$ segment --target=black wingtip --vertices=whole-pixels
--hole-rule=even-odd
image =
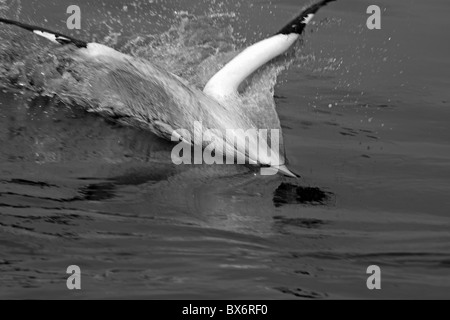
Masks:
[[[321,1],[316,3],[312,5],[303,11],[295,18],[291,21],[278,32],[277,34],[286,34],[284,35],[293,34],[301,34],[303,31],[307,23],[305,22],[305,18],[307,18],[309,14],[315,14],[320,8],[324,6],[328,3],[332,2],[337,0],[323,0]]]
[[[47,33],[52,34],[55,36],[55,41],[56,41],[62,45],[71,44],[72,44],[79,48],[86,48],[88,43],[84,41],[76,39],[72,37],[40,27],[27,24],[12,20],[3,18],[0,17],[0,23],[3,23],[17,26],[21,28],[29,31],[32,32],[38,31]]]

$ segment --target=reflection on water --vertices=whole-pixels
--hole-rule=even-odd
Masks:
[[[0,93],[0,298],[184,298],[283,299],[448,297],[449,286],[450,246],[449,220],[450,160],[448,120],[448,80],[435,68],[419,79],[420,52],[415,54],[407,31],[411,18],[422,9],[409,8],[406,1],[386,5],[385,29],[376,35],[367,33],[358,26],[366,21],[360,17],[365,5],[350,1],[328,8],[321,17],[332,19],[332,28],[320,19],[302,48],[301,68],[294,67],[282,77],[276,89],[276,100],[285,136],[286,151],[293,169],[303,176],[298,180],[278,176],[262,177],[246,166],[174,166],[170,159],[172,144],[144,131],[124,126],[85,111],[78,106],[59,103],[57,99],[10,91]],[[189,49],[181,58],[173,40],[166,38],[172,67],[200,86],[220,57],[208,59],[210,46],[195,50],[192,44],[206,36],[204,20],[192,26],[194,33],[182,33]],[[65,285],[67,266],[80,265],[82,272],[82,293],[68,292]],[[374,264],[382,268],[382,291],[372,292],[366,289],[367,267]],[[279,1],[273,16],[261,16],[279,25],[299,5],[291,1]],[[161,47],[146,48],[151,38],[143,37],[138,47],[126,47],[140,55],[151,53],[164,62]],[[235,19],[236,31],[248,25],[263,25],[262,33],[272,31],[258,16],[249,14],[246,23]],[[436,31],[445,4],[432,0],[426,7],[437,12],[430,28]],[[427,59],[433,67],[448,48],[429,46]],[[233,46],[228,28],[221,48]],[[429,31],[425,27],[415,31],[415,37],[426,38]],[[204,74],[193,72],[200,60]],[[398,47],[387,41],[388,35],[397,39]],[[174,1],[171,5],[182,11],[184,4]],[[242,5],[239,18],[245,18],[247,7]],[[407,77],[397,74],[397,68],[402,68]],[[195,10],[207,6],[199,0]],[[358,55],[357,59],[349,61],[348,56]],[[256,7],[268,4],[254,1]],[[122,15],[119,7],[112,14]],[[7,65],[2,54],[2,69]],[[401,63],[398,57],[410,56]],[[20,15],[29,15],[23,7]],[[64,6],[63,0],[54,5]]]

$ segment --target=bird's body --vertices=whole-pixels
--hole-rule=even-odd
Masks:
[[[249,163],[269,166],[289,176],[296,176],[285,167],[285,161],[280,122],[276,114],[269,117],[252,114],[247,110],[238,92],[239,85],[259,68],[286,51],[299,37],[305,26],[320,7],[333,0],[323,0],[304,11],[277,34],[250,47],[240,53],[211,78],[202,91],[192,86],[185,80],[145,60],[124,54],[102,44],[85,42],[44,29],[0,18],[0,22],[17,25],[64,46],[57,50],[64,52],[64,59],[58,62],[58,71],[62,76],[62,80],[54,84],[54,91],[62,97],[67,96],[80,102],[85,95],[89,96],[88,109],[114,118],[121,122],[148,129],[161,137],[174,140],[174,137],[189,144],[194,144],[193,137],[202,136],[208,131],[209,139],[201,142],[203,148],[214,146],[214,151],[223,150],[223,156],[233,155],[247,159]],[[242,130],[280,130],[279,143],[275,146],[270,139],[262,141],[257,137],[241,135]],[[260,152],[261,147],[267,147],[271,152]],[[246,146],[246,138],[249,143],[245,150],[236,146]]]

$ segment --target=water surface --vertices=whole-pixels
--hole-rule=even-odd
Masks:
[[[290,168],[303,176],[298,180],[280,177],[260,177],[244,166],[173,166],[170,157],[171,145],[148,132],[121,125],[54,98],[38,96],[26,89],[29,84],[11,81],[12,65],[26,61],[26,56],[48,44],[18,29],[1,26],[2,49],[0,69],[3,91],[0,95],[0,298],[86,298],[288,299],[347,298],[449,298],[450,282],[450,160],[450,102],[449,83],[448,0],[377,2],[382,12],[382,30],[369,31],[365,26],[369,1],[350,0],[333,3],[323,9],[309,29],[290,69],[281,75],[275,90],[277,109],[283,127]],[[275,32],[299,10],[298,1],[170,1],[83,1],[78,1],[82,11],[82,30],[70,34],[87,40],[92,39],[159,64],[200,86],[227,54]],[[0,14],[65,32],[65,9],[72,1],[15,1],[1,1]],[[80,265],[82,272],[82,292],[71,292],[66,289],[66,269],[70,265]],[[368,291],[366,270],[371,264],[382,267],[382,291]]]

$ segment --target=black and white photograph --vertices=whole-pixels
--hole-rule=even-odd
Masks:
[[[177,319],[188,317],[232,318],[241,314],[258,318],[281,316],[280,305],[297,311],[302,300],[450,300],[450,1],[437,0],[0,0],[0,300],[147,300]]]

